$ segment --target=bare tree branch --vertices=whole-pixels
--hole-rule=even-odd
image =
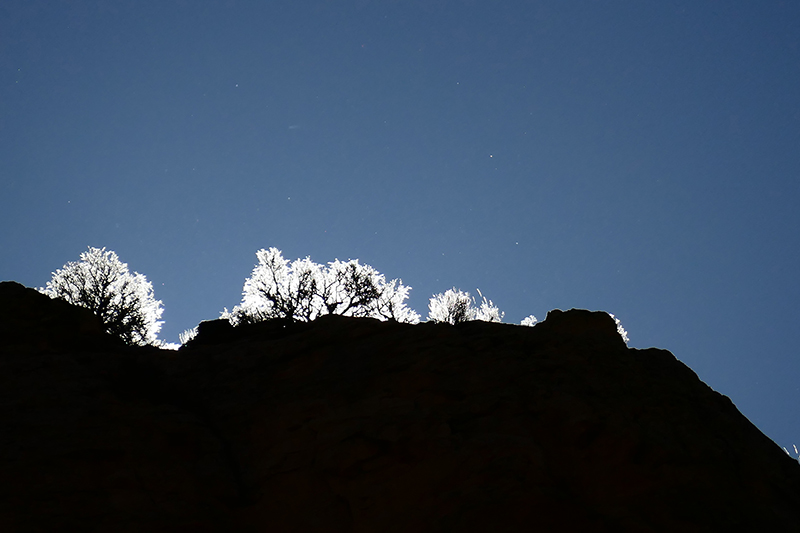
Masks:
[[[143,274],[130,273],[126,264],[121,262],[115,252],[89,247],[88,251],[82,253],[78,262],[69,262],[55,272],[43,292],[54,298],[60,298],[77,305],[88,308],[100,318],[107,332],[119,337],[128,344],[153,344],[158,342],[156,336],[163,322],[159,320],[163,311],[161,301],[154,299],[152,285]]]

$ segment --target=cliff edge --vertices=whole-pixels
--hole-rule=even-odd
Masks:
[[[667,350],[627,348],[608,313],[577,310],[553,311],[535,327],[473,322],[455,326],[425,323],[413,325],[328,315],[310,323],[269,322],[235,329],[217,321],[203,323],[197,338],[179,351],[124,346],[107,336],[91,314],[10,281],[0,283],[0,522],[1,531],[196,531],[399,532],[572,531],[589,532],[800,531],[800,466],[750,423],[727,398],[711,389]]]

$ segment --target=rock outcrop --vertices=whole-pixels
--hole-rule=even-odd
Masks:
[[[714,392],[668,351],[628,349],[606,312],[553,311],[535,327],[473,322],[457,326],[434,324],[410,325],[328,315],[308,324],[271,322],[232,329],[218,322],[204,323],[196,339],[178,352],[119,345],[86,312],[13,283],[1,283],[0,298],[0,531],[180,531],[413,532],[557,531],[603,532],[800,531],[800,466],[757,429],[723,395]]]

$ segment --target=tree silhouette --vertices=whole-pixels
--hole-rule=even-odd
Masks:
[[[256,252],[258,263],[244,283],[242,302],[230,312],[224,311],[222,315],[234,324],[257,322],[274,318],[286,318],[298,321],[310,321],[321,315],[332,314],[359,317],[368,317],[414,323],[419,321],[419,315],[404,304],[410,289],[397,280],[386,281],[384,276],[369,265],[362,265],[356,259],[345,262],[336,260],[326,265],[316,264],[308,257],[290,262],[283,257],[281,251],[274,247]]]
[[[117,336],[128,344],[137,345],[158,344],[157,335],[163,322],[159,320],[163,312],[162,301],[154,299],[152,285],[143,274],[129,272],[127,264],[121,262],[114,251],[89,247],[87,251],[82,253],[78,262],[69,262],[53,273],[52,278],[41,291],[53,298],[61,298],[70,303],[87,308],[96,314],[101,320],[107,332]]]

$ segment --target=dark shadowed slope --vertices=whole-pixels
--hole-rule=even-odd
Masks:
[[[711,390],[666,350],[628,350],[607,313],[556,310],[534,328],[476,322],[455,326],[431,324],[411,325],[329,316],[308,324],[267,323],[234,330],[219,322],[204,323],[195,342],[178,352],[122,346],[105,336],[86,313],[13,283],[1,283],[0,294],[0,530],[5,531],[444,531],[673,531],[800,531],[800,466],[741,415],[728,398]]]

